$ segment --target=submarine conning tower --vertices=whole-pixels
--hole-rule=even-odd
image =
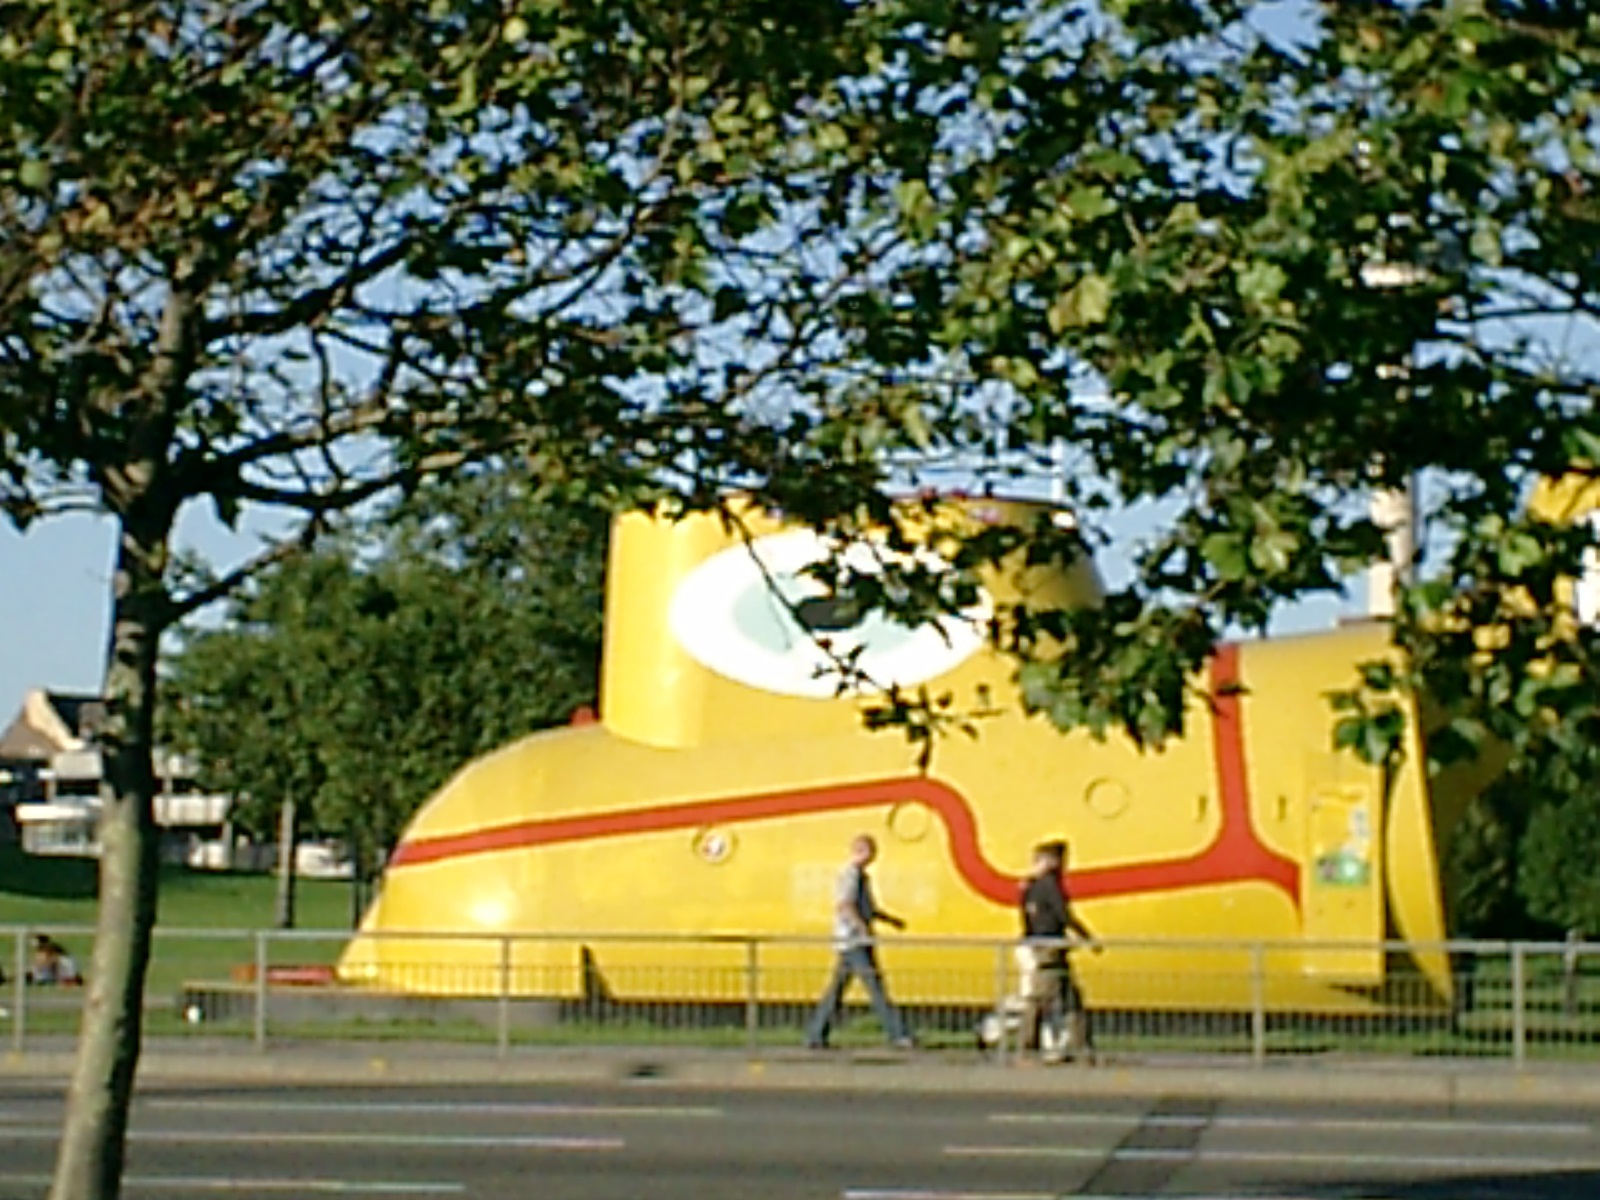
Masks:
[[[695,513],[674,519],[658,513],[630,513],[614,521],[610,547],[600,704],[602,723],[617,736],[666,750],[748,738],[841,734],[859,730],[861,690],[845,688],[831,656],[852,656],[872,682],[915,687],[970,659],[983,683],[1008,696],[1014,666],[983,644],[990,611],[999,606],[1075,607],[1098,602],[1101,586],[1087,555],[1070,565],[1026,566],[1020,552],[981,572],[980,604],[913,631],[875,614],[842,627],[807,628],[800,617],[825,591],[805,570],[831,553],[843,553],[851,567],[870,571],[883,549],[866,537],[842,550],[823,536],[752,504],[735,500],[726,512]],[[1037,501],[952,496],[931,502],[905,501],[903,524],[915,542],[1000,524],[1022,526],[1042,520],[1071,521],[1060,507]]]

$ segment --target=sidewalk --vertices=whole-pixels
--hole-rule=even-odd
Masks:
[[[273,1042],[265,1054],[236,1039],[187,1039],[146,1042],[139,1077],[145,1085],[189,1082],[317,1085],[632,1084],[725,1089],[853,1090],[1077,1096],[1185,1096],[1221,1099],[1478,1106],[1539,1104],[1600,1108],[1600,1074],[1592,1063],[1541,1063],[1518,1070],[1509,1063],[1327,1055],[1274,1061],[1259,1067],[1234,1056],[1113,1056],[1096,1066],[1008,1063],[952,1052],[839,1051],[821,1054],[777,1048],[752,1061],[741,1051],[666,1047],[518,1047],[502,1058],[493,1046],[416,1042]],[[72,1068],[72,1039],[40,1039],[24,1053],[0,1049],[0,1077],[66,1080]]]

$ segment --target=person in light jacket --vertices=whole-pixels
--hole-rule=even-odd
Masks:
[[[860,978],[892,1047],[909,1049],[915,1044],[900,1012],[890,1000],[875,953],[874,925],[879,922],[903,931],[907,923],[877,906],[868,871],[878,852],[873,837],[862,833],[852,840],[849,859],[836,883],[833,927],[836,963],[832,977],[817,1005],[807,1029],[805,1046],[812,1049],[825,1049],[851,979]]]

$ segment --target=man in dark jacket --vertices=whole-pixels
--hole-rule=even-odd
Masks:
[[[1041,1049],[1044,1028],[1062,1031],[1054,1045],[1043,1044],[1047,1061],[1061,1061],[1066,1045],[1085,1058],[1094,1055],[1089,1016],[1081,991],[1072,979],[1066,941],[1070,934],[1098,950],[1100,945],[1091,930],[1072,912],[1065,882],[1068,848],[1064,840],[1039,844],[1035,849],[1033,869],[1022,890],[1021,909],[1024,936],[1025,970],[1022,990],[1027,1003],[1023,1016],[1022,1043],[1025,1050]]]

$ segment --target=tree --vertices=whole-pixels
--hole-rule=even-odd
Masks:
[[[1060,726],[1122,731],[1150,745],[1181,729],[1197,670],[1222,637],[1265,630],[1286,602],[1340,589],[1386,547],[1361,498],[1417,482],[1429,559],[1402,592],[1394,631],[1407,659],[1354,676],[1343,740],[1376,760],[1394,753],[1402,726],[1394,689],[1427,690],[1446,717],[1428,747],[1442,761],[1496,741],[1530,757],[1542,746],[1581,745],[1596,694],[1595,630],[1573,625],[1568,585],[1596,541],[1591,525],[1528,503],[1540,479],[1563,479],[1574,497],[1600,464],[1600,202],[1600,139],[1593,100],[1600,78],[1600,16],[1581,5],[1497,1],[1309,5],[1304,27],[1274,30],[1252,3],[1060,4],[1024,4],[956,50],[981,72],[962,117],[960,151],[892,189],[903,246],[850,309],[866,357],[901,364],[900,387],[850,409],[854,428],[784,446],[756,440],[746,470],[797,515],[825,523],[841,513],[838,494],[785,485],[865,448],[916,483],[925,467],[958,461],[981,488],[1065,463],[1057,478],[1077,525],[948,537],[950,557],[963,567],[1021,549],[1041,561],[1108,545],[1131,507],[1157,514],[1157,530],[1136,550],[1127,581],[1094,610],[1000,613],[997,641],[1017,654],[1026,701]],[[857,576],[837,565],[826,577],[863,607],[916,613],[952,600],[915,561]],[[917,698],[891,697],[882,723],[917,725]],[[766,480],[767,457],[793,472]],[[864,518],[894,520],[876,501]]]
[[[1056,559],[1104,543],[1112,514],[1142,504],[1163,517],[1125,583],[1094,611],[999,613],[995,638],[1018,656],[1025,699],[1056,722],[1158,742],[1181,725],[1196,669],[1222,635],[1263,628],[1284,602],[1329,589],[1383,552],[1382,533],[1350,500],[1422,476],[1445,567],[1407,592],[1395,629],[1412,665],[1397,683],[1433,689],[1449,722],[1429,749],[1576,744],[1594,688],[1594,631],[1573,629],[1563,588],[1593,535],[1524,513],[1531,481],[1600,462],[1599,381],[1582,348],[1597,315],[1599,16],[1584,5],[1495,0],[1311,5],[1303,30],[1272,33],[1249,3],[892,0],[353,5],[340,0],[250,5],[16,0],[0,43],[0,301],[0,504],[24,521],[85,498],[118,519],[102,924],[54,1200],[115,1193],[154,894],[148,751],[157,638],[187,609],[226,592],[238,576],[189,585],[170,561],[171,522],[185,504],[293,503],[321,526],[333,512],[419,475],[499,453],[520,460],[543,489],[709,509],[735,484],[804,521],[845,532],[870,520],[904,541],[886,494],[935,462],[994,486],[1060,447],[1078,527],[950,534],[955,574],[904,561],[861,578],[839,563],[824,574],[863,604],[909,618],[958,600],[966,568],[1006,552]],[[1348,741],[1392,754],[1395,710],[1382,687],[1356,699]]]
[[[1507,782],[1516,789],[1523,826],[1516,863],[1516,892],[1532,918],[1558,931],[1578,931],[1592,935],[1600,926],[1600,886],[1596,882],[1595,854],[1600,848],[1600,793],[1595,784],[1600,764],[1600,744],[1591,725],[1588,742],[1560,747],[1541,746],[1541,752],[1518,759]]]
[[[1038,49],[996,102],[1015,122],[1005,160],[944,185],[990,188],[986,251],[956,286],[931,303],[973,364],[1012,398],[1003,436],[1020,449],[1068,446],[1067,494],[1092,542],[1108,538],[1104,516],[1143,503],[1169,514],[1135,562],[1131,582],[1097,611],[1020,622],[1012,634],[1019,650],[1057,647],[1023,672],[1032,700],[1063,725],[1120,726],[1151,740],[1180,724],[1187,679],[1225,632],[1263,629],[1285,599],[1331,589],[1381,552],[1379,532],[1353,498],[1425,475],[1425,519],[1442,568],[1411,590],[1397,630],[1447,707],[1459,711],[1475,688],[1594,694],[1593,633],[1572,630],[1559,581],[1575,573],[1591,532],[1532,520],[1524,510],[1533,481],[1600,461],[1595,325],[1600,238],[1593,94],[1600,71],[1599,17],[1582,6],[1453,3],[1316,5],[1313,26],[1293,45],[1253,31],[1245,4],[1112,5]],[[1454,732],[1481,739],[1488,716],[1476,712]],[[1480,631],[1509,631],[1487,657]],[[1087,369],[1100,386],[1087,395],[1073,383]],[[1533,660],[1564,664],[1527,681]],[[1528,706],[1500,721],[1527,727]]]
[[[909,266],[888,285],[903,319],[987,405],[984,422],[940,424],[931,440],[966,452],[988,481],[1058,460],[1082,541],[1104,546],[1130,507],[1157,514],[1157,530],[1136,550],[1129,578],[1095,610],[1001,613],[1000,642],[1017,653],[1026,701],[1061,726],[1123,731],[1149,745],[1181,729],[1198,668],[1221,637],[1264,630],[1287,600],[1341,589],[1352,573],[1383,555],[1383,535],[1360,499],[1417,484],[1427,555],[1400,596],[1394,639],[1405,655],[1352,677],[1339,738],[1376,762],[1398,752],[1403,693],[1429,696],[1428,755],[1441,764],[1494,745],[1516,772],[1554,754],[1575,762],[1596,741],[1597,629],[1573,622],[1570,584],[1595,546],[1595,528],[1580,517],[1600,499],[1600,13],[1583,4],[1465,1],[1308,5],[1303,27],[1273,30],[1249,3],[1034,5],[1031,35],[987,75],[974,152],[907,197],[906,222],[932,226],[965,257],[954,274]],[[989,531],[960,550],[972,561],[1023,545],[1040,558],[1072,551],[1044,527],[1030,534]],[[893,697],[887,720],[915,724],[915,702]],[[1540,510],[1529,506],[1541,480],[1559,480]],[[863,584],[869,606],[891,589],[881,577]]]
[[[317,794],[326,772],[304,739],[315,727],[318,665],[316,647],[246,634],[202,636],[185,641],[181,659],[161,685],[168,698],[159,716],[163,744],[190,754],[203,769],[199,783],[233,797],[229,817],[231,832],[264,834],[271,829],[292,868],[301,797]],[[288,602],[272,592],[295,592],[294,583],[271,588],[275,580],[265,573],[254,607],[281,621]],[[294,883],[292,869],[281,871],[274,919],[279,928],[294,927]],[[301,565],[296,580],[327,575],[298,557],[277,566],[281,574]],[[249,620],[250,610],[242,603],[235,605],[235,620]],[[301,671],[286,670],[286,664],[298,659]]]
[[[1514,780],[1501,780],[1470,802],[1448,844],[1443,865],[1447,911],[1451,936],[1475,939],[1517,939],[1547,932],[1533,924],[1519,886],[1519,860],[1529,818],[1528,798]]]
[[[853,409],[823,405],[850,387],[866,408],[901,403],[870,366],[874,322],[851,308],[883,265],[904,252],[879,216],[896,182],[937,168],[957,115],[939,108],[979,74],[958,51],[1002,6],[677,0],[419,3],[16,0],[0,9],[0,506],[20,525],[78,506],[109,513],[118,529],[108,670],[99,929],[52,1198],[108,1198],[118,1192],[157,885],[150,757],[159,640],[180,618],[233,589],[252,569],[198,579],[173,559],[171,537],[179,512],[202,504],[230,523],[248,505],[303,512],[309,538],[349,507],[420,477],[499,454],[516,457],[539,487],[627,501],[675,488],[704,505],[747,460],[781,445],[840,462],[829,491],[879,478]]]
[[[1562,930],[1575,930],[1590,934],[1600,927],[1600,885],[1596,881],[1595,862],[1600,850],[1600,811],[1591,774],[1587,787],[1558,796],[1554,802],[1539,806],[1531,815],[1519,862],[1518,889],[1533,916]]]
[[[424,485],[400,502],[383,506],[316,551],[276,565],[235,598],[222,625],[197,629],[167,661],[164,680],[171,730],[167,742],[195,755],[204,785],[242,797],[236,810],[244,827],[272,837],[286,805],[308,829],[341,838],[352,852],[359,882],[379,870],[413,810],[464,762],[529,731],[561,723],[597,698],[605,514],[532,502],[511,473],[502,469]]]

